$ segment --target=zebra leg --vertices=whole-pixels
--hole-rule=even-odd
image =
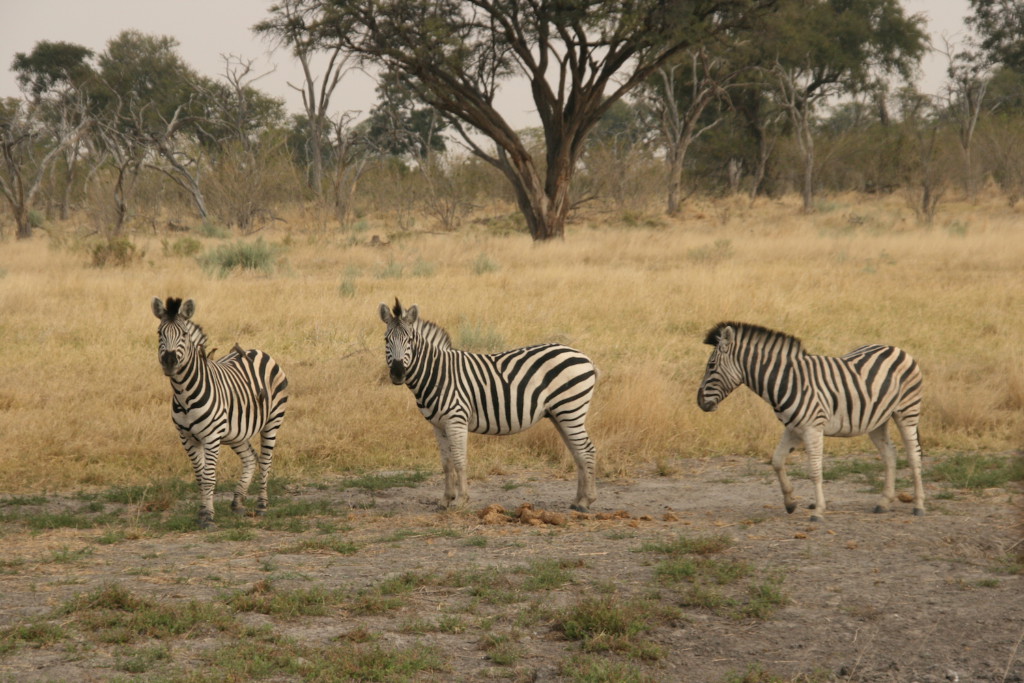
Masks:
[[[820,430],[806,430],[803,439],[807,453],[810,475],[814,486],[815,496],[814,512],[809,519],[813,522],[823,522],[826,505],[823,489],[823,479],[822,474],[824,433]]]
[[[922,450],[920,445],[918,427],[916,420],[910,421],[898,414],[895,418],[905,446],[914,482],[914,508],[912,513],[916,516],[925,515],[924,492],[922,480]]]
[[[576,464],[578,482],[576,498],[570,509],[585,513],[589,511],[589,506],[597,499],[595,478],[596,460],[596,449],[583,425],[573,425],[561,422],[558,418],[553,418],[552,421],[570,452]]]
[[[869,437],[882,456],[885,468],[885,476],[882,496],[872,512],[881,513],[889,511],[895,498],[895,485],[896,453],[894,445],[888,434],[888,423],[883,423],[882,425],[869,433]]]
[[[245,515],[245,500],[255,471],[257,458],[254,450],[248,440],[232,446],[242,462],[242,469],[239,481],[236,487],[230,509],[236,514]]]
[[[201,528],[208,528],[213,526],[213,486],[206,486],[204,482],[207,470],[206,465],[206,448],[193,434],[186,429],[179,427],[179,435],[192,466],[195,479],[200,492],[200,504],[198,516],[198,523]]]
[[[465,471],[468,434],[464,426],[448,424],[447,428],[435,427],[435,435],[438,442],[445,481],[444,494],[438,506],[443,510],[452,509],[460,509],[466,506],[469,500]]]
[[[276,444],[276,434],[283,418],[283,411],[279,419],[274,423],[265,427],[261,434],[261,449],[258,461],[260,475],[259,488],[255,512],[258,517],[265,514],[269,506],[268,488],[269,476],[272,464],[273,450]]]
[[[454,496],[449,505],[449,509],[461,510],[467,506],[469,502],[466,467],[467,463],[467,452],[468,430],[464,423],[449,424],[447,430],[449,445],[449,463],[454,481]]]
[[[771,464],[777,476],[784,499],[785,506],[787,513],[792,514],[797,507],[797,503],[793,493],[793,487],[786,471],[786,461],[789,454],[802,444],[801,437],[789,429],[785,429],[779,443],[772,456]]]
[[[200,508],[198,514],[198,525],[205,529],[215,527],[214,516],[214,494],[216,483],[216,469],[219,455],[220,441],[205,444],[202,450],[202,460],[201,467],[196,473],[200,491]]]
[[[442,467],[444,475],[444,493],[442,498],[439,502],[440,509],[448,509],[455,497],[455,482],[450,449],[450,443],[447,436],[446,431],[442,428],[435,426],[434,429],[436,439],[438,443]]]

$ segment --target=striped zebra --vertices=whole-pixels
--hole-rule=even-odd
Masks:
[[[785,468],[787,455],[803,443],[807,452],[815,493],[813,521],[822,521],[826,507],[822,485],[823,436],[854,436],[867,433],[885,461],[885,485],[875,512],[887,512],[895,497],[896,450],[886,430],[890,417],[895,421],[905,445],[914,480],[914,515],[924,515],[924,495],[921,477],[921,451],[918,433],[922,377],[916,361],[906,352],[893,346],[865,345],[839,357],[806,354],[799,339],[758,326],[724,321],[708,331],[705,342],[713,347],[698,394],[698,406],[709,413],[739,385],[744,384],[770,404],[785,430],[772,458],[788,513],[795,511],[796,503]]]
[[[502,435],[518,433],[549,417],[574,457],[578,478],[577,495],[571,509],[585,512],[596,498],[595,473],[595,448],[584,425],[596,381],[596,368],[583,353],[559,344],[543,344],[492,354],[479,354],[453,349],[449,335],[440,326],[419,318],[417,305],[404,310],[397,298],[393,310],[382,302],[379,307],[380,318],[386,324],[385,353],[392,384],[409,386],[424,417],[433,425],[440,452],[445,479],[444,496],[440,503],[442,508],[462,508],[469,502],[466,479],[467,433]]]
[[[244,501],[258,461],[260,476],[256,513],[262,516],[268,507],[267,485],[277,433],[284,417],[288,382],[282,369],[270,356],[259,350],[244,350],[236,344],[232,352],[214,361],[206,348],[207,338],[200,326],[191,320],[195,307],[191,299],[168,298],[166,305],[156,296],[152,302],[153,313],[160,320],[158,356],[162,370],[170,380],[173,392],[172,417],[192,465],[200,493],[199,525],[204,528],[214,526],[213,496],[216,483],[216,468],[221,445],[229,446],[241,457],[242,471],[232,502],[232,511],[244,513]],[[258,459],[250,440],[256,433],[261,435],[261,449]]]

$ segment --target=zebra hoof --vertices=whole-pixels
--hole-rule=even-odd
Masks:
[[[813,523],[820,523],[824,522],[824,518],[818,515],[812,515],[809,520]]]
[[[589,514],[589,509],[588,507],[573,503],[569,506],[571,510],[585,514]]]
[[[922,508],[914,508],[913,511],[913,515],[916,516],[924,516],[925,512],[926,511]]]
[[[873,508],[873,513],[878,514],[884,513],[888,511],[886,508],[881,505],[876,505],[874,509]]]
[[[787,503],[785,506],[786,510],[788,514],[792,514],[796,509],[798,505],[794,502],[792,503]]]
[[[199,529],[206,530],[216,529],[217,525],[212,518],[200,518],[198,522]]]

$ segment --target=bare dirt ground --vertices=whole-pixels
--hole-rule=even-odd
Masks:
[[[913,518],[910,504],[898,503],[891,513],[871,514],[876,498],[855,475],[825,484],[829,509],[825,523],[811,524],[806,509],[787,516],[770,466],[744,457],[681,463],[674,475],[599,482],[599,498],[588,517],[567,512],[576,483],[541,471],[490,476],[470,482],[471,508],[461,513],[436,513],[441,477],[374,492],[344,487],[341,481],[318,486],[290,485],[271,502],[272,507],[308,500],[332,514],[305,513],[291,530],[251,518],[215,531],[155,532],[133,522],[134,506],[93,505],[92,511],[125,520],[83,529],[30,530],[9,514],[0,525],[0,646],[0,680],[330,680],[310,659],[354,640],[372,642],[379,652],[422,646],[437,654],[435,663],[416,670],[332,675],[394,680],[922,681],[1024,681],[1024,577],[1019,570],[1022,493],[1014,488],[951,492],[929,483],[928,515]],[[246,627],[195,628],[173,636],[100,637],[104,624],[66,609],[73,599],[113,584],[157,605],[235,604],[230,618]],[[695,603],[692,582],[666,580],[664,546],[680,539],[724,538],[729,542],[715,557],[751,571],[721,605]],[[646,626],[629,647],[574,638],[565,624],[569,609],[596,602],[646,605]],[[317,588],[348,597],[327,603],[319,615],[241,609],[227,595],[254,594],[271,583],[279,591]],[[285,665],[260,669],[225,663],[225,648],[255,644],[280,653],[283,641],[312,649]],[[477,512],[491,503],[512,511],[525,502],[564,515],[553,524],[485,523]],[[771,584],[783,596],[774,609],[759,615],[738,608],[760,587]],[[374,609],[366,601],[384,582],[402,576],[410,587]],[[458,571],[511,577],[500,599]],[[562,568],[564,581],[526,583],[551,562]],[[81,498],[48,496],[45,506],[82,509]],[[30,628],[43,623],[61,631],[33,639]],[[806,501],[811,494],[809,482],[796,475],[797,492]],[[326,537],[352,544],[346,549],[316,543]],[[146,661],[139,655],[155,645],[159,654]],[[111,529],[128,529],[110,542]]]

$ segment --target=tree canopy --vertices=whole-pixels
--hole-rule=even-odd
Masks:
[[[320,5],[319,42],[325,47],[341,46],[367,63],[403,76],[421,99],[445,114],[472,152],[501,170],[513,186],[520,209],[535,240],[561,236],[570,206],[568,187],[588,134],[613,103],[637,86],[671,56],[699,42],[726,35],[770,4],[770,0],[705,0],[667,3],[660,0],[549,0],[524,4],[515,0],[327,0]],[[513,76],[525,78],[543,130],[545,159],[536,159],[494,104],[499,87]],[[484,149],[471,134],[481,133],[495,143],[496,150]]]
[[[1017,71],[1024,72],[1024,4],[1017,0],[970,0],[972,14],[967,17],[967,22],[977,33],[980,39],[980,48],[991,63],[1002,64]]]

